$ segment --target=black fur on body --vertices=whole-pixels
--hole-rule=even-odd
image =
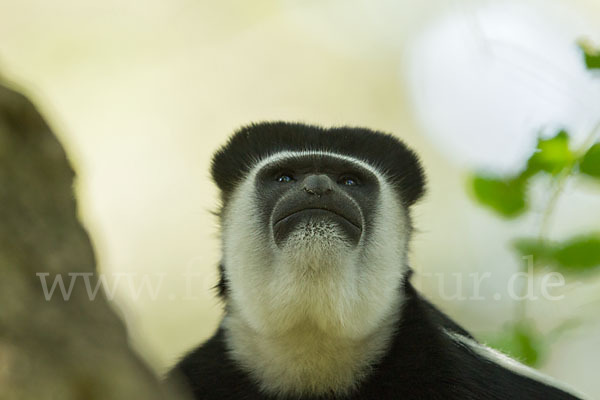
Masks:
[[[169,379],[179,382],[189,389],[195,399],[219,400],[288,399],[304,400],[347,399],[461,399],[536,399],[553,400],[578,398],[558,388],[549,380],[504,364],[486,353],[471,335],[419,295],[410,283],[411,271],[405,260],[412,227],[410,208],[424,193],[424,174],[416,155],[394,136],[365,129],[344,127],[327,129],[302,124],[277,122],[257,124],[242,128],[214,156],[211,175],[221,191],[222,206],[220,216],[224,230],[237,231],[223,222],[228,214],[230,218],[241,198],[252,197],[256,208],[235,222],[244,225],[247,220],[266,228],[246,236],[247,241],[257,240],[257,251],[251,246],[244,251],[262,253],[247,266],[261,270],[262,256],[267,265],[274,256],[268,252],[285,249],[291,235],[294,245],[304,236],[292,236],[311,222],[325,220],[337,229],[331,240],[348,254],[364,255],[361,250],[384,243],[383,249],[389,248],[388,235],[378,232],[377,224],[388,223],[387,232],[400,239],[390,251],[398,256],[385,265],[367,262],[355,275],[372,271],[384,279],[398,280],[389,284],[386,292],[371,288],[365,292],[375,297],[385,294],[399,301],[384,304],[395,306],[379,324],[388,326],[382,354],[372,359],[348,390],[331,389],[294,391],[270,390],[249,360],[240,361],[240,348],[232,349],[231,325],[226,322],[234,317],[243,322],[243,307],[251,307],[248,301],[235,301],[234,287],[225,251],[220,269],[219,294],[225,305],[225,318],[214,336],[184,357],[169,374]],[[335,181],[336,174],[343,172],[350,167],[365,185],[348,187]],[[283,187],[273,182],[281,163],[284,172],[291,168],[296,182]],[[302,286],[319,285],[318,273],[311,270]],[[333,324],[332,338],[350,336],[356,332],[334,331],[340,326]],[[314,305],[293,309],[306,314],[310,323],[311,307],[321,307],[318,301]],[[378,206],[387,201],[393,203],[392,214],[386,214]],[[239,191],[251,171],[255,172],[253,184],[244,186],[242,197]],[[299,155],[279,161],[276,156],[283,152]],[[259,238],[269,236],[272,243],[263,248]],[[273,298],[260,291],[253,292],[270,303]],[[324,269],[325,279],[335,279],[336,275]],[[258,326],[256,337],[270,325]],[[263,161],[268,163],[257,172],[253,169]],[[276,265],[275,274],[287,265]],[[317,233],[322,241],[328,238],[324,233]],[[316,291],[324,296],[323,301],[329,300],[326,293]],[[292,293],[287,286],[280,293]],[[269,167],[269,157],[273,158],[273,168]],[[265,358],[269,356],[258,352],[257,357]],[[345,265],[338,271],[346,275]],[[231,243],[223,245],[231,252]],[[284,365],[293,368],[293,360]],[[236,268],[243,268],[238,258]],[[352,325],[351,318],[342,319]],[[364,274],[357,282],[366,280]]]

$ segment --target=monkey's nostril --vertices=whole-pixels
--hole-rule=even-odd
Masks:
[[[316,192],[311,189],[307,187],[304,187],[304,191],[305,191],[310,194],[317,194]]]

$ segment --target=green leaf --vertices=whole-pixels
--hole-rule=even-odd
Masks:
[[[510,218],[514,218],[526,210],[525,189],[524,181],[517,179],[503,179],[478,175],[472,178],[472,185],[473,193],[478,202],[492,209],[503,217]]]
[[[590,44],[584,43],[579,43],[579,47],[583,50],[585,63],[586,67],[591,70],[594,69],[600,69],[600,50],[593,48]]]
[[[559,173],[567,167],[574,161],[575,157],[569,146],[569,134],[565,131],[561,131],[555,136],[548,139],[539,138],[535,152],[529,159],[527,165],[527,169],[522,173],[522,177],[526,178],[535,174],[540,171],[544,171],[555,175]]]
[[[585,59],[586,67],[591,70],[594,69],[600,69],[600,53],[591,54],[587,53],[585,55]]]
[[[573,238],[566,242],[558,249],[554,253],[554,257],[561,268],[570,272],[583,272],[600,266],[600,234],[592,234]]]
[[[514,241],[513,246],[518,253],[523,256],[534,256],[534,265],[545,264],[549,264],[564,272],[574,273],[587,272],[600,267],[600,233],[592,233],[592,234],[577,236],[566,241],[562,242],[542,241],[535,239],[522,238]]]
[[[502,333],[488,340],[487,344],[492,347],[530,366],[538,366],[542,358],[547,351],[544,345],[543,338],[531,323],[526,321],[515,324],[512,324],[507,326]]]
[[[596,178],[600,178],[600,143],[596,143],[585,154],[580,162],[579,167],[580,172]]]

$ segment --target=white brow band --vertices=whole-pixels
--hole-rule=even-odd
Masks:
[[[253,175],[259,170],[269,164],[290,158],[314,156],[326,156],[346,161],[357,165],[370,172],[377,177],[379,181],[385,182],[386,180],[383,175],[369,164],[364,161],[347,155],[319,150],[306,150],[302,151],[282,151],[271,155],[263,159],[254,166],[251,170]]]

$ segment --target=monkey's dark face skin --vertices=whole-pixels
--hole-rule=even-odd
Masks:
[[[292,232],[303,229],[313,222],[324,221],[335,224],[347,243],[353,247],[357,246],[363,237],[368,237],[371,230],[379,194],[379,184],[377,178],[371,172],[345,160],[319,155],[299,158],[291,157],[266,166],[257,173],[255,188],[260,204],[262,204],[261,215],[264,227],[271,230],[274,242],[279,246],[283,246]]]

